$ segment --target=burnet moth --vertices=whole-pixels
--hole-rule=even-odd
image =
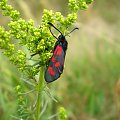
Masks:
[[[63,35],[60,30],[57,29],[53,24],[49,22],[48,24],[57,30],[60,34],[58,38],[53,34],[50,27],[49,28],[51,33],[57,40],[54,47],[53,52],[53,54],[50,60],[46,70],[45,73],[44,78],[45,76],[45,81],[48,83],[52,82],[58,79],[63,72],[64,66],[65,57],[68,44],[68,42],[67,42],[65,37],[66,35]],[[79,28],[74,28],[71,32],[67,34],[67,35],[71,33],[72,32],[76,29],[77,29]]]

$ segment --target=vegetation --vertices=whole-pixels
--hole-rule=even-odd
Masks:
[[[31,19],[27,21],[20,17],[20,13],[16,10],[10,5],[7,4],[7,0],[3,0],[0,2],[0,6],[4,16],[8,16],[10,17],[10,21],[8,24],[9,29],[7,30],[6,31],[4,27],[0,26],[0,48],[4,51],[2,51],[4,55],[8,57],[8,58],[18,69],[21,73],[22,78],[21,79],[25,82],[29,84],[24,88],[20,82],[18,83],[21,85],[17,85],[15,89],[17,97],[16,112],[12,114],[11,113],[11,118],[7,118],[6,114],[3,119],[19,119],[28,120],[33,119],[37,120],[42,119],[52,119],[57,116],[59,120],[64,120],[68,118],[64,109],[60,107],[57,114],[47,118],[48,116],[46,115],[42,117],[42,114],[47,111],[47,102],[46,104],[47,98],[45,98],[45,93],[47,94],[55,101],[48,88],[43,78],[44,74],[45,67],[47,64],[51,56],[54,42],[55,42],[53,37],[49,31],[49,27],[48,22],[55,23],[57,22],[58,26],[59,29],[64,33],[68,32],[68,27],[69,27],[76,21],[77,17],[77,11],[81,9],[86,9],[88,6],[92,1],[92,0],[87,1],[85,0],[69,0],[68,4],[69,10],[67,17],[65,17],[59,12],[54,13],[52,10],[48,10],[44,9],[43,15],[42,17],[42,21],[39,27],[34,27],[34,21]],[[27,95],[29,93],[34,92],[35,98],[31,99],[32,96]],[[25,91],[26,87],[29,91],[26,93]],[[35,59],[34,55],[38,55]]]
[[[71,36],[67,38],[69,45],[66,57],[64,73],[62,75],[57,81],[47,85],[42,93],[43,96],[39,99],[42,99],[41,108],[41,119],[44,120],[50,119],[53,120],[58,119],[62,120],[66,119],[71,120],[116,120],[120,119],[119,110],[120,112],[120,82],[119,78],[120,70],[120,57],[119,53],[120,49],[119,44],[119,34],[120,30],[119,29],[120,23],[119,21],[120,15],[118,11],[120,10],[119,4],[119,0],[114,1],[114,0],[107,1],[103,0],[96,0],[85,12],[85,10],[77,12],[77,21],[75,24],[71,23],[68,30],[66,25],[61,26],[60,19],[57,21],[55,17],[53,23],[63,32],[68,32],[75,26],[70,26],[73,25],[79,27],[79,31],[75,32]],[[32,76],[41,70],[36,71],[36,69],[29,69],[28,74],[21,72],[17,69],[20,68],[20,64],[16,66],[10,63],[7,57],[1,53],[0,54],[0,117],[1,120],[9,120],[18,119],[22,115],[23,119],[31,119],[30,116],[35,117],[36,113],[32,113],[35,111],[35,102],[37,98],[38,87],[33,79],[29,79],[29,76],[32,72]],[[67,1],[61,2],[61,0],[56,1],[50,1],[45,0],[38,3],[33,0],[24,2],[20,1],[12,2],[14,1],[9,1],[15,8],[20,11],[21,17],[27,20],[21,19],[26,25],[30,24],[34,30],[40,30],[38,26],[41,26],[40,19],[40,14],[44,16],[46,11],[49,15],[50,10],[45,10],[43,14],[43,8],[54,9],[51,14],[57,15],[55,11],[60,11],[63,18],[67,18]],[[19,43],[23,40],[12,37],[12,42],[9,44],[14,44],[16,45],[14,50],[22,50],[26,55],[22,54],[21,59],[25,58],[25,63],[34,65],[35,61],[30,60],[26,59],[31,57],[29,56],[36,51],[30,51],[26,50],[25,45]],[[3,35],[5,35],[11,28],[6,25],[11,21],[8,17],[4,17],[0,14],[1,19],[0,22],[4,27],[4,31]],[[50,56],[53,48],[55,40],[54,39],[49,32],[48,25],[45,31],[50,38],[48,39],[51,41],[49,49]],[[37,31],[38,34],[31,34],[29,33],[32,38],[42,33]],[[40,56],[38,55],[33,58],[39,60],[40,60]],[[74,7],[75,14],[78,8],[79,7]],[[36,75],[35,79],[37,80],[40,78]],[[44,38],[46,42],[46,35],[45,34]],[[31,18],[35,20],[34,24]],[[25,34],[30,31],[26,30]],[[46,61],[50,58],[47,56]],[[74,4],[68,4],[71,6]],[[3,49],[0,51],[4,52]]]

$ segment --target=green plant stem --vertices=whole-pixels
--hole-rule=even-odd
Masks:
[[[35,120],[40,120],[40,115],[41,105],[42,97],[41,99],[43,88],[43,79],[44,81],[43,77],[44,73],[44,69],[45,68],[41,67],[40,72],[38,84],[38,94],[36,106],[36,116]]]

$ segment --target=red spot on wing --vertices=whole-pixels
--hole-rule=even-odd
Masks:
[[[55,67],[59,67],[60,66],[60,62],[56,62],[55,65]]]
[[[50,75],[55,76],[55,73],[52,67],[48,67],[48,72],[49,70]]]
[[[62,47],[58,45],[55,50],[54,53],[54,55],[61,55],[62,53]]]
[[[54,55],[51,60],[52,62],[56,62],[55,61]]]

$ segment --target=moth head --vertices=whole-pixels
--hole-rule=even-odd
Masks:
[[[59,34],[58,40],[65,40],[65,36],[61,34],[60,36]]]

